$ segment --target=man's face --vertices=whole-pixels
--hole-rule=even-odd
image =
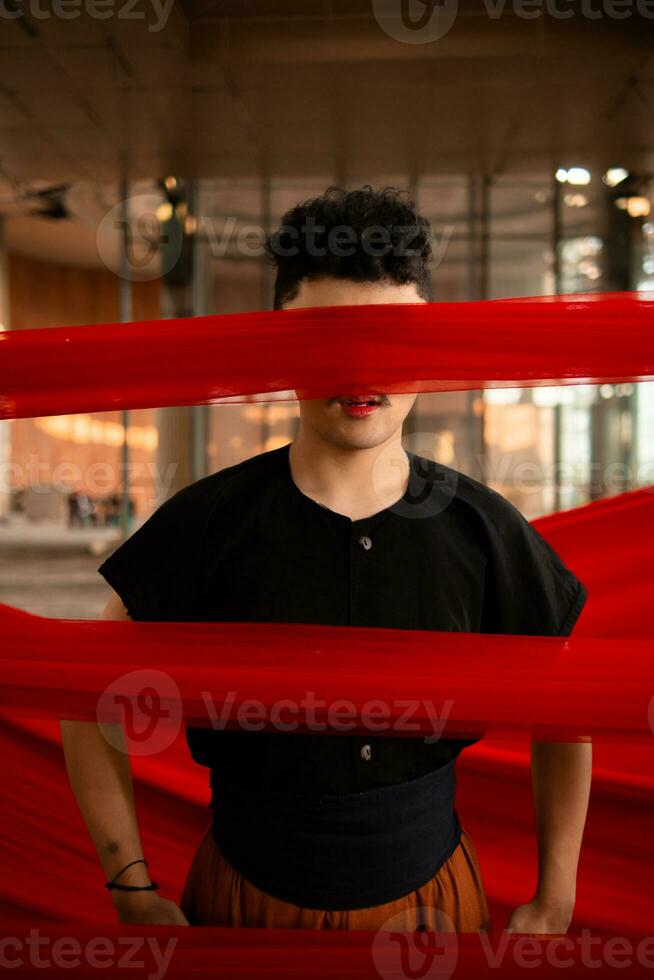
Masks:
[[[324,442],[346,449],[367,449],[382,445],[399,431],[417,397],[414,393],[388,394],[374,384],[372,378],[370,388],[357,390],[356,397],[345,398],[339,391],[328,398],[314,399],[302,398],[302,392],[298,391],[302,426],[311,428]],[[311,281],[305,280],[301,283],[297,297],[284,305],[284,309],[307,308],[346,305],[424,303],[414,284],[376,283],[362,283],[327,277]]]

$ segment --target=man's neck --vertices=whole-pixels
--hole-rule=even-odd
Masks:
[[[378,446],[368,449],[346,449],[332,445],[301,429],[289,449],[289,460],[293,481],[304,494],[329,509],[355,520],[363,519],[389,507],[404,495],[409,477],[409,464],[407,455],[402,446],[400,433]]]

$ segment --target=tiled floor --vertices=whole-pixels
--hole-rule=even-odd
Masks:
[[[62,555],[29,551],[7,555],[3,554],[0,563],[0,602],[40,615],[58,618],[93,619],[98,617],[109,596],[109,588],[97,571],[101,560],[89,555],[72,554],[66,551]]]
[[[104,557],[118,542],[115,529],[70,531],[60,525],[15,525],[0,527],[0,602],[40,615],[58,618],[92,619],[98,617],[110,594],[109,588],[97,570]]]

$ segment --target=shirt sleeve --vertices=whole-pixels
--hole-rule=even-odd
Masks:
[[[180,490],[155,510],[152,515],[99,566],[98,571],[120,597],[131,619],[143,621],[194,621],[202,551],[208,518],[205,494],[198,492],[199,482]]]
[[[547,542],[509,501],[497,494],[501,505],[496,508],[491,521],[491,550],[487,564],[481,632],[532,635],[569,636],[587,600],[587,591],[584,585]]]

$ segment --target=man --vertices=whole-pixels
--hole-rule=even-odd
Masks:
[[[300,430],[292,443],[212,474],[177,493],[99,567],[114,591],[103,616],[156,621],[270,621],[429,630],[552,635],[569,635],[586,600],[586,589],[517,510],[501,496],[463,474],[402,449],[402,425],[417,396],[379,392],[372,377],[367,390],[300,399]],[[127,756],[107,745],[96,725],[64,722],[61,730],[72,784],[107,877],[132,890],[111,890],[120,920],[135,923],[181,923],[241,926],[376,929],[401,913],[408,930],[420,924],[466,932],[489,928],[488,908],[474,847],[454,808],[454,764],[469,740],[364,734],[186,730],[192,756],[211,771],[213,820],[194,858],[179,907],[153,892],[141,849]],[[367,304],[429,303],[430,226],[397,191],[364,189],[348,193],[334,189],[291,210],[267,247],[276,268],[275,307],[281,309]],[[591,765],[590,744],[533,743],[532,766],[537,822],[539,868],[536,894],[513,912],[507,927],[516,932],[565,932],[572,917],[578,859],[589,794]]]

